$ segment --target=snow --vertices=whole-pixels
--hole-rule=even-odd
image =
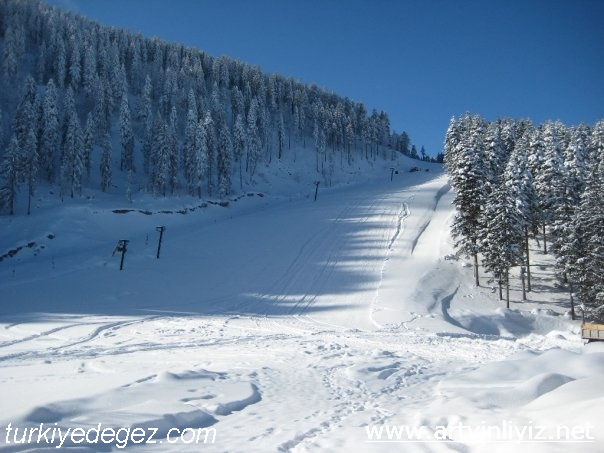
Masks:
[[[0,451],[23,451],[33,446],[6,444],[5,427],[36,427],[41,423],[69,427],[157,427],[164,438],[169,428],[216,428],[215,444],[162,444],[161,451],[431,451],[568,451],[566,443],[485,443],[470,439],[432,443],[369,443],[365,427],[372,425],[501,425],[504,419],[520,425],[595,425],[596,443],[569,444],[573,451],[601,451],[604,446],[599,410],[604,402],[604,349],[601,344],[583,345],[578,335],[579,321],[570,321],[566,295],[557,291],[545,266],[549,261],[533,243],[534,291],[521,304],[518,276],[513,274],[512,307],[508,311],[483,274],[480,288],[473,287],[472,269],[454,258],[450,230],[452,191],[435,164],[426,172],[406,172],[411,161],[403,159],[395,164],[402,171],[390,182],[389,162],[366,169],[366,182],[355,184],[340,174],[332,188],[320,187],[318,200],[313,202],[314,188],[307,174],[281,180],[268,173],[283,174],[283,168],[266,168],[267,178],[224,207],[190,198],[157,200],[139,195],[130,206],[107,194],[92,200],[70,200],[58,205],[49,194],[39,196],[32,217],[0,218],[3,234],[0,255],[24,245],[15,255],[0,261],[0,386],[2,394],[0,417]],[[119,272],[119,255],[110,255],[119,239],[130,239],[123,272]],[[160,259],[155,259],[159,225],[166,226]],[[98,451],[103,445],[70,445],[80,451]],[[136,449],[158,451],[158,445],[141,444]]]

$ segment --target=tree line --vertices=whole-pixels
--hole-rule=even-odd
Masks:
[[[453,235],[459,252],[474,258],[475,284],[479,285],[478,255],[486,270],[494,275],[499,284],[501,298],[505,286],[509,308],[509,278],[512,267],[522,267],[526,274],[530,291],[530,268],[529,237],[542,240],[543,252],[554,254],[557,279],[569,290],[572,316],[575,317],[574,303],[577,299],[587,317],[602,320],[604,316],[604,199],[604,120],[592,126],[583,125],[568,127],[558,121],[547,121],[537,126],[528,120],[499,119],[491,122],[469,113],[460,118],[452,118],[447,131],[444,145],[445,165],[455,196],[456,215],[453,224]]]
[[[315,154],[315,170],[329,183],[336,164],[351,165],[355,160],[393,157],[396,152],[419,157],[407,134],[391,132],[388,114],[374,110],[369,114],[364,104],[277,74],[265,74],[257,67],[224,57],[213,57],[199,50],[131,33],[122,29],[101,26],[87,19],[51,7],[40,1],[7,0],[0,3],[0,34],[2,38],[2,69],[0,73],[0,144],[2,148],[0,201],[12,214],[17,188],[26,185],[30,201],[39,180],[59,185],[62,196],[78,196],[91,179],[91,172],[98,172],[100,189],[107,192],[112,186],[112,162],[118,159],[129,183],[135,178],[144,181],[146,189],[158,196],[185,192],[195,196],[229,195],[236,184],[240,191],[251,181],[259,163],[280,159],[297,144]],[[119,137],[119,149],[113,150],[114,137]],[[94,150],[100,153],[100,158],[93,162]]]

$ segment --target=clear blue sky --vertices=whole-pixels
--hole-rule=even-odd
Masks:
[[[147,36],[156,36],[202,49],[212,55],[227,55],[258,66],[269,72],[276,72],[318,85],[389,113],[393,130],[407,131],[418,149],[424,144],[429,154],[439,153],[450,117],[469,111],[491,119],[502,116],[529,118],[536,122],[557,118],[568,124],[591,123],[604,117],[604,0],[211,0],[50,0],[51,4],[68,8],[103,24],[124,27]]]

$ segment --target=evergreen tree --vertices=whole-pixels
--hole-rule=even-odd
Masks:
[[[230,194],[231,186],[231,174],[232,148],[231,135],[225,121],[223,121],[220,126],[219,133],[218,160],[218,171],[220,194],[221,198],[224,198]]]
[[[134,138],[131,125],[130,110],[127,95],[123,95],[120,110],[120,133],[122,150],[120,164],[120,170],[124,171],[134,171]]]
[[[69,71],[70,79],[70,84],[76,89],[80,86],[81,82],[82,74],[80,48],[78,40],[77,39],[72,42],[72,51],[70,61]]]
[[[200,120],[197,124],[195,141],[196,143],[193,170],[193,176],[191,184],[191,189],[200,199],[202,196],[202,190],[203,176],[207,173],[208,159],[208,148],[207,137],[204,120]]]
[[[475,280],[476,285],[479,286],[478,264],[479,240],[481,228],[482,209],[485,204],[485,180],[483,136],[484,123],[478,118],[469,119],[472,128],[463,136],[457,146],[455,161],[453,165],[454,171],[450,176],[452,186],[456,191],[454,202],[456,213],[452,227],[452,234],[456,241],[456,246],[461,252],[474,258]]]
[[[111,186],[112,174],[112,160],[111,155],[112,149],[111,142],[111,138],[109,133],[105,133],[101,141],[101,147],[100,172],[101,180],[100,187],[103,192],[108,191]]]
[[[57,103],[57,94],[53,79],[50,79],[46,87],[46,91],[43,103],[43,112],[42,133],[40,141],[40,164],[48,181],[52,182],[55,170],[55,159],[58,154],[59,126]]]
[[[243,190],[243,182],[242,169],[243,153],[245,148],[246,140],[246,132],[244,122],[241,114],[238,114],[236,118],[234,127],[233,136],[233,148],[236,161],[238,161],[239,165],[239,170],[240,190]]]
[[[17,137],[13,135],[6,151],[0,164],[0,207],[8,207],[9,215],[14,215],[14,203],[17,195],[20,169],[21,155],[21,151]]]
[[[96,125],[93,117],[90,111],[87,116],[83,140],[83,151],[82,155],[84,168],[86,172],[87,177],[88,181],[90,179],[91,167],[92,151],[94,146],[95,140],[95,135]]]
[[[24,143],[27,138],[27,132],[31,129],[37,130],[37,119],[35,113],[36,97],[37,99],[36,85],[34,80],[29,74],[26,78],[24,85],[24,94],[17,108],[12,124],[13,133],[17,138],[20,143]]]
[[[154,134],[153,123],[154,125],[152,112],[150,112],[146,119],[145,126],[145,133],[142,147],[143,161],[143,167],[145,174],[150,175],[150,170],[153,152],[153,138]]]
[[[25,142],[22,151],[23,173],[28,189],[28,199],[27,214],[30,215],[31,211],[31,204],[32,198],[35,194],[35,190],[39,168],[39,163],[37,142],[37,138],[34,129],[30,129],[27,134]]]
[[[152,88],[151,79],[149,75],[147,75],[145,81],[143,89],[138,101],[137,116],[138,120],[142,122],[140,123],[146,124],[147,120],[151,115],[152,105]]]
[[[185,137],[183,149],[183,163],[185,179],[186,180],[189,193],[194,194],[196,185],[196,164],[197,148],[198,144],[196,138],[198,120],[194,111],[192,108],[188,110],[185,128]]]
[[[279,148],[278,159],[281,159],[285,140],[285,130],[283,116],[281,112],[279,117],[278,136],[278,140]]]
[[[85,166],[83,156],[83,141],[81,127],[76,113],[68,115],[69,120],[67,129],[64,140],[61,167],[61,193],[68,191],[73,199],[75,193],[81,194],[82,184],[82,178]]]
[[[171,193],[174,193],[175,188],[177,187],[178,181],[177,177],[178,173],[179,152],[178,151],[177,126],[177,121],[178,123],[176,108],[172,106],[167,133],[167,144],[169,156],[169,172],[168,177]]]

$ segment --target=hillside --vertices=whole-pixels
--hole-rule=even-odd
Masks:
[[[288,176],[329,186],[343,174],[361,174],[367,163],[394,159],[399,154],[418,156],[406,133],[392,133],[386,112],[367,112],[364,104],[277,74],[264,74],[261,69],[226,57],[212,57],[203,51],[140,36],[121,29],[108,28],[37,1],[10,1],[0,4],[0,47],[2,58],[0,109],[1,198],[4,210],[12,214],[17,197],[27,198],[27,206],[40,185],[52,184],[60,198],[90,196],[89,189],[131,197],[133,193],[146,192],[158,197],[185,195],[222,198],[252,190],[266,182],[267,173],[284,179],[289,167],[281,162],[303,162],[305,170]]]

